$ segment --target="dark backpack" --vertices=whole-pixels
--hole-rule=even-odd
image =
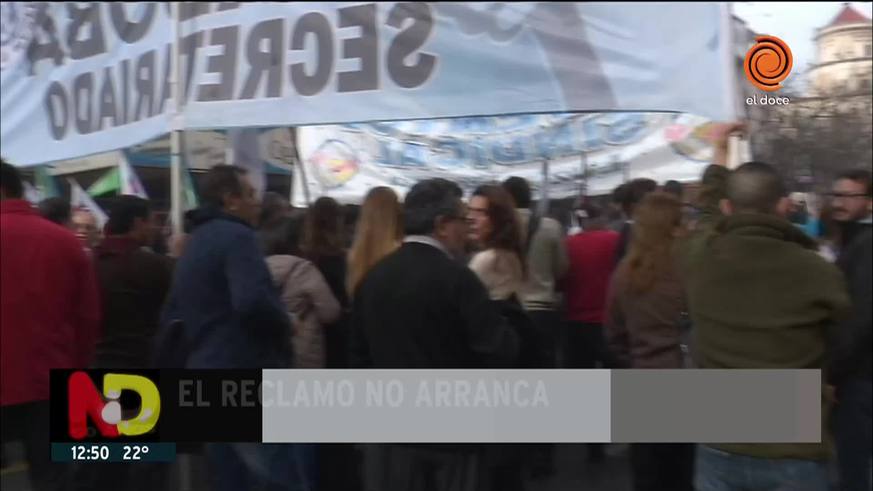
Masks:
[[[510,368],[529,369],[538,368],[537,343],[538,338],[536,326],[517,298],[514,296],[506,300],[495,300],[501,315],[505,323],[511,327],[518,337],[519,343],[519,352],[515,363]]]

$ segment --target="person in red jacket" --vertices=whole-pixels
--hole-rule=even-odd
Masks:
[[[569,260],[569,271],[562,284],[566,302],[566,317],[568,328],[568,343],[565,358],[568,368],[598,368],[598,363],[604,366],[608,365],[605,352],[605,344],[602,327],[607,293],[613,266],[612,262],[620,237],[618,233],[608,229],[601,211],[598,207],[592,204],[585,204],[580,211],[584,231],[566,238],[566,244]]]
[[[604,311],[609,283],[621,234],[608,229],[601,209],[588,202],[578,212],[582,220],[583,232],[571,236],[566,239],[566,248],[569,261],[569,269],[561,284],[565,296],[566,310],[566,339],[564,359],[566,368],[578,369],[611,368],[603,332]],[[604,446],[600,444],[588,444],[588,457],[590,462],[600,462],[604,457]]]
[[[72,232],[39,216],[28,201],[23,200],[23,183],[16,169],[4,161],[0,178],[0,404],[3,440],[23,440],[28,461],[32,490],[61,489],[65,484],[68,468],[51,463],[49,433],[49,370],[53,368],[86,368],[90,364],[99,330],[100,310],[94,269],[78,241]]]

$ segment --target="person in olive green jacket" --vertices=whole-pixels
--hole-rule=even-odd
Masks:
[[[749,162],[732,171],[725,167],[728,133],[742,128],[738,125],[723,125],[715,141],[714,163],[704,173],[700,198],[702,214],[696,230],[683,246],[682,266],[693,329],[693,353],[696,364],[702,368],[735,369],[822,369],[826,366],[827,343],[830,332],[848,309],[850,301],[842,272],[816,254],[816,244],[785,218],[789,205],[784,182],[772,166],[758,162]],[[800,444],[746,444],[740,443],[700,445],[697,456],[696,487],[697,491],[748,490],[828,490],[826,463],[829,453],[823,422],[823,442]],[[822,408],[823,419],[826,415],[824,398]]]

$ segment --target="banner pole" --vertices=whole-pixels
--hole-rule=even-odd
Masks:
[[[183,234],[183,226],[181,200],[181,111],[182,105],[181,98],[179,38],[179,2],[173,2],[171,6],[173,42],[171,71],[172,71],[173,110],[171,130],[171,166],[170,170],[171,176],[171,219],[173,230],[173,235],[177,236]]]
[[[291,157],[290,155],[291,162],[290,162],[292,171],[291,169],[289,192],[288,201],[293,207],[294,197],[294,181],[296,177],[295,166],[295,162],[299,160],[296,156],[296,132],[294,127],[289,127],[289,133],[291,142],[293,147]]]
[[[725,66],[730,67],[725,71],[726,79],[725,110],[728,115],[729,120],[734,121],[741,117],[745,112],[744,99],[741,95],[741,91],[739,87],[738,72],[736,68],[736,59],[732,2],[725,2],[720,5],[721,13],[721,26],[723,33],[724,46],[722,46],[722,50]]]
[[[311,203],[311,197],[305,168],[299,154],[298,146],[296,136],[296,129],[292,127],[288,129],[292,132],[292,141],[294,145],[294,158],[297,164],[295,168],[299,170],[299,175],[293,175],[293,179],[300,179],[301,187],[303,191],[305,202],[308,207]],[[293,187],[293,181],[292,183],[292,189]]]

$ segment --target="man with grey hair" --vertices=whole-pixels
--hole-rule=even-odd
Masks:
[[[356,291],[352,309],[353,367],[428,369],[496,368],[509,366],[515,359],[518,349],[518,336],[502,319],[496,306],[475,274],[455,258],[463,254],[467,233],[466,218],[460,187],[445,179],[430,179],[417,183],[407,194],[403,206],[405,238],[401,247],[378,263],[364,278]],[[485,447],[478,445],[430,445],[426,444],[394,445],[367,447],[366,458],[371,463],[366,478],[372,489],[404,491],[432,490],[439,491],[488,489],[489,472],[482,471]]]
[[[829,333],[850,305],[843,276],[837,268],[817,255],[815,242],[785,219],[790,206],[783,179],[772,166],[761,162],[748,162],[731,171],[725,167],[728,133],[741,128],[735,125],[723,125],[716,141],[714,164],[706,169],[700,194],[702,215],[698,230],[685,244],[683,270],[690,316],[693,324],[693,357],[701,368],[732,369],[824,369],[826,362]],[[695,486],[698,491],[742,489],[751,491],[781,489],[826,491],[828,487],[827,461],[829,454],[826,443],[726,444],[700,445],[697,456]]]
[[[467,229],[465,213],[459,186],[445,179],[430,179],[418,183],[408,192],[403,206],[405,238],[401,247],[381,261],[364,278],[354,297],[353,318],[355,340],[354,365],[366,368],[473,368],[513,361],[517,351],[517,341],[513,331],[503,323],[497,309],[491,304],[487,291],[472,271],[456,259],[464,253]]]

